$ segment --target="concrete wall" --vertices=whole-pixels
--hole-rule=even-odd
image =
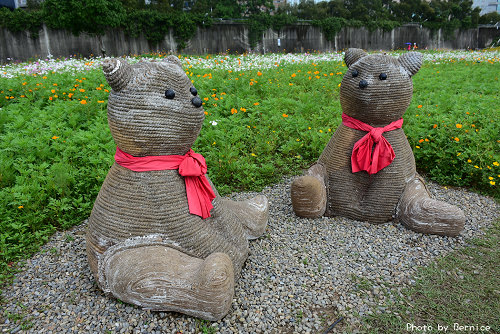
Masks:
[[[265,53],[270,52],[308,52],[317,51],[324,52],[341,50],[351,47],[357,47],[369,50],[387,50],[404,48],[407,42],[416,42],[419,48],[440,49],[454,49],[483,48],[500,39],[500,30],[493,27],[482,27],[466,30],[457,30],[452,34],[446,34],[441,31],[433,31],[414,24],[399,27],[389,32],[380,30],[370,31],[364,28],[343,28],[335,37],[334,41],[327,41],[323,35],[321,28],[312,26],[306,23],[300,23],[285,27],[278,32],[271,29],[264,32],[262,40],[252,51]],[[66,57],[70,55],[88,56],[102,54],[98,38],[84,34],[76,37],[69,32],[49,29],[44,27],[36,38],[32,38],[28,32],[13,33],[6,29],[0,29],[0,62],[23,61],[36,58],[55,57]],[[194,37],[186,43],[186,48],[181,52],[191,54],[200,54],[229,52],[234,53],[242,53],[251,50],[248,37],[248,28],[242,23],[228,21],[216,23],[210,28],[198,29]],[[116,56],[145,53],[159,51],[176,53],[177,47],[172,31],[160,44],[152,45],[142,36],[136,38],[128,36],[121,30],[110,30],[101,38],[107,55]]]

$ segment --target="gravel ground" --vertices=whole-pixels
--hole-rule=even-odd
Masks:
[[[344,319],[332,332],[340,332],[348,326],[356,326],[362,316],[373,312],[385,312],[383,304],[396,295],[408,284],[414,284],[413,279],[417,266],[424,266],[437,257],[467,245],[467,239],[483,235],[482,230],[497,219],[499,205],[493,200],[462,189],[450,189],[431,183],[427,184],[434,197],[459,206],[466,212],[467,220],[464,232],[457,238],[416,234],[397,224],[374,225],[342,218],[299,219],[294,215],[289,194],[291,178],[286,178],[280,183],[262,190],[270,201],[270,218],[266,236],[251,242],[251,253],[236,284],[235,295],[230,313],[219,322],[211,323],[175,313],[145,311],[104,295],[97,287],[88,267],[85,250],[85,223],[67,231],[56,233],[40,252],[27,261],[24,269],[17,274],[13,284],[3,291],[0,318],[0,332],[57,333],[315,333],[321,332],[342,315]],[[240,199],[255,195],[249,192],[231,196]]]

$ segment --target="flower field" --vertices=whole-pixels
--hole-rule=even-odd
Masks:
[[[107,125],[106,107],[109,88],[100,69],[102,58],[70,59],[63,60],[40,60],[33,62],[0,66],[0,230],[0,273],[3,281],[15,262],[30,255],[58,228],[66,228],[78,224],[89,215],[94,200],[113,160],[115,147]],[[341,53],[326,54],[304,54],[180,56],[187,74],[192,80],[204,104],[206,121],[194,149],[206,157],[210,177],[222,194],[245,190],[257,190],[280,179],[284,175],[297,174],[316,160],[340,122],[339,85],[346,70]],[[500,50],[486,51],[424,52],[424,65],[414,77],[414,97],[405,115],[404,129],[414,153],[419,171],[442,185],[471,187],[477,191],[499,198],[500,170],[499,102]],[[131,62],[163,58],[165,54],[154,54],[126,58]]]

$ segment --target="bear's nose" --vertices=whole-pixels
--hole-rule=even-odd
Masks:
[[[366,88],[368,86],[368,82],[365,80],[361,80],[359,83],[359,87],[362,89]]]

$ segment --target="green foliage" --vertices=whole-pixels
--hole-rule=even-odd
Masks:
[[[45,23],[50,27],[56,29],[64,29],[72,32],[73,34],[78,35],[83,32],[99,36],[104,35],[106,29],[111,27],[113,28],[121,25],[125,16],[125,11],[121,3],[117,0],[45,0],[42,5],[44,18]]]
[[[169,32],[172,28],[179,49],[183,49],[186,42],[194,36],[198,27],[203,27],[210,26],[212,22],[211,18],[200,15],[193,15],[185,13],[175,14],[165,13],[148,9],[147,10],[131,11],[127,16],[124,26],[125,31],[130,35],[136,37],[142,33],[151,44],[159,44]]]
[[[258,42],[262,40],[262,36],[263,32],[270,28],[272,25],[272,20],[270,15],[266,13],[257,13],[250,16],[247,22],[248,26],[248,36],[251,47],[255,47]]]
[[[279,31],[284,27],[286,26],[295,24],[298,20],[298,18],[294,16],[290,15],[287,15],[283,13],[279,13],[277,14],[276,14],[271,17],[272,23],[271,22],[272,27],[275,31]]]
[[[500,121],[500,114],[495,106],[497,91],[494,85],[485,84],[485,78],[491,78],[493,83],[498,83],[498,75],[491,77],[497,64],[486,62],[480,63],[448,63],[437,65],[427,63],[414,78],[414,99],[405,117],[405,127],[409,128],[407,135],[414,152],[418,168],[434,180],[442,184],[473,187],[485,193],[499,197],[498,187],[491,186],[491,180],[498,184],[500,142],[496,141],[498,132],[496,126]],[[435,90],[437,82],[445,83]],[[468,93],[464,95],[464,88]]]
[[[139,37],[142,33],[148,41],[153,44],[157,44],[163,40],[173,25],[173,21],[171,16],[157,11],[149,10],[139,10],[130,12],[127,14],[126,23],[124,27],[126,33],[134,37]]]
[[[178,50],[184,49],[186,45],[186,42],[194,36],[198,27],[206,27],[210,26],[212,22],[210,18],[205,17],[198,15],[192,15],[183,13],[181,14],[176,14],[173,18],[173,25],[174,36],[178,45]]]
[[[97,103],[106,100],[107,93],[98,84],[106,81],[98,70],[86,74],[86,80],[78,76],[53,74],[47,80],[39,76],[17,78],[18,84],[2,81],[1,87],[13,87],[11,94],[26,96],[13,103],[2,107],[0,121],[0,153],[1,157],[0,170],[0,231],[0,277],[11,268],[9,264],[37,250],[57,228],[65,229],[81,222],[83,217],[88,216],[93,202],[112,160],[113,144],[106,121],[105,103]],[[89,103],[83,105],[79,99]],[[26,87],[30,87],[30,93]]]
[[[0,26],[8,29],[13,32],[29,31],[32,38],[37,38],[42,27],[43,21],[42,17],[44,17],[40,11],[27,11],[20,9],[16,9],[12,11],[4,7],[5,8],[0,8]]]
[[[190,11],[184,11],[183,2],[179,0],[173,1],[159,0],[147,5],[143,1],[127,0],[46,0],[40,5],[34,0],[29,11],[0,9],[0,25],[14,31],[29,30],[35,38],[43,23],[54,29],[66,29],[77,35],[83,32],[102,37],[106,29],[120,27],[133,36],[138,36],[142,33],[151,44],[159,44],[172,28],[180,50],[184,48],[188,40],[193,37],[197,28],[211,25],[213,18],[236,19],[244,19],[248,25],[250,46],[254,47],[261,39],[262,33],[271,27],[277,31],[300,20],[310,20],[313,25],[321,27],[327,39],[331,41],[343,26],[366,27],[371,31],[378,29],[389,31],[404,23],[415,22],[433,30],[442,29],[448,38],[452,38],[455,29],[475,28],[480,20],[478,8],[473,9],[471,0],[433,0],[429,2],[424,0],[403,0],[399,2],[382,0],[370,1],[351,1],[335,0],[327,2],[302,1],[296,5],[286,5],[277,9],[271,16],[270,12],[274,9],[272,1],[266,0],[239,1],[231,0],[216,1],[212,0],[195,1]],[[481,18],[481,23],[496,23],[499,14],[488,14]]]
[[[55,229],[62,229],[78,224],[88,217],[96,196],[111,164],[115,147],[108,128],[106,116],[107,85],[100,69],[81,73],[50,73],[46,77],[25,75],[10,79],[0,78],[0,267],[0,277],[3,282],[5,273],[13,270],[12,264],[36,251]],[[341,62],[322,62],[315,64],[280,64],[258,70],[236,71],[190,68],[189,74],[205,105],[206,121],[193,149],[205,156],[209,169],[209,175],[221,194],[245,190],[259,191],[264,187],[279,180],[282,176],[297,173],[316,161],[340,122],[339,84],[347,69]],[[487,61],[475,62],[460,61],[437,64],[426,61],[414,79],[414,97],[405,117],[404,129],[414,153],[418,170],[432,179],[446,185],[470,187],[500,199],[500,143],[497,139],[499,119],[496,69],[498,62]]]
[[[330,17],[325,19],[313,21],[312,24],[315,26],[319,26],[322,30],[325,37],[328,41],[333,41],[335,37],[335,36],[343,27],[346,23],[345,19],[337,17]]]
[[[481,16],[478,22],[481,24],[495,24],[499,22],[500,22],[500,13],[496,12],[492,12]]]

